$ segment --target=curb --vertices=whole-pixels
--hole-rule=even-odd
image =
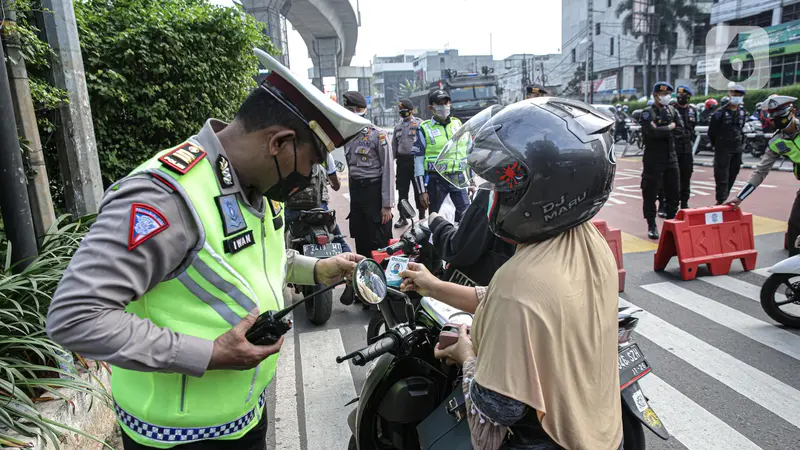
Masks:
[[[793,172],[793,168],[779,167],[773,167],[770,171]],[[713,162],[698,162],[696,161],[692,164],[696,166],[709,167],[713,167]],[[741,168],[748,169],[756,169],[758,165],[756,164],[742,164]]]

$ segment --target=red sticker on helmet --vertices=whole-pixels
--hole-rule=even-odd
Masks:
[[[509,165],[497,171],[500,176],[500,182],[506,184],[509,189],[513,189],[523,180],[524,176],[523,168],[519,163],[515,161],[514,163]]]

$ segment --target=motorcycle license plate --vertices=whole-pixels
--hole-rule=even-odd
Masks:
[[[319,258],[325,258],[335,256],[342,253],[341,244],[337,243],[328,243],[323,245],[313,244],[307,244],[303,246],[303,255]]]
[[[634,343],[620,349],[618,355],[620,382],[620,389],[624,389],[638,380],[651,371],[649,364],[643,355],[637,344]]]

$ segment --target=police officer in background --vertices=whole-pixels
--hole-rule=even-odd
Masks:
[[[349,218],[350,234],[354,237],[357,253],[366,257],[371,257],[371,251],[386,246],[391,236],[392,209],[395,201],[395,184],[393,154],[386,133],[375,126],[370,125],[362,131],[361,135],[346,144],[345,153],[349,169],[351,205]],[[343,94],[344,107],[362,117],[366,112],[366,98],[358,91],[350,91]]]
[[[676,135],[675,148],[678,160],[678,164],[680,173],[680,200],[682,209],[689,209],[688,202],[691,194],[690,183],[693,170],[693,156],[692,151],[694,139],[694,130],[697,123],[697,115],[694,106],[690,104],[690,100],[693,93],[689,87],[683,85],[677,87],[675,108],[679,115],[684,125],[683,132]]]
[[[744,147],[743,136],[743,128],[747,120],[747,115],[743,105],[745,90],[743,86],[736,84],[729,89],[729,99],[727,103],[723,102],[711,118],[708,133],[709,138],[714,147],[714,176],[716,184],[716,197],[717,205],[723,204],[728,197],[741,167]]]
[[[125,450],[163,449],[190,450],[266,450],[267,418],[267,387],[273,380],[283,337],[272,345],[253,345],[245,337],[260,313],[284,307],[283,282],[311,285],[318,283],[331,284],[352,273],[360,256],[348,253],[319,261],[285,249],[282,203],[308,184],[313,164],[325,164],[329,152],[356,136],[370,123],[344,109],[306,82],[300,80],[262,50],[254,50],[261,64],[271,71],[264,81],[245,98],[231,124],[210,118],[195,136],[172,148],[158,152],[106,191],[96,221],[71,259],[49,307],[46,332],[56,343],[93,359],[112,363],[112,395]]]
[[[525,99],[528,99],[548,96],[549,94],[542,85],[534,83],[526,86],[526,95]]]
[[[461,120],[450,115],[451,102],[449,95],[442,89],[432,89],[429,94],[429,108],[433,114],[433,118],[423,122],[418,133],[418,137],[415,145],[415,192],[423,198],[430,196],[430,212],[438,212],[445,199],[449,195],[456,209],[455,221],[459,223],[470,202],[466,189],[456,187],[440,175],[435,166],[436,160],[447,142],[455,133],[461,125]],[[426,180],[425,187],[418,185],[423,176]],[[466,160],[466,148],[462,159]],[[460,169],[453,167],[454,172]]]
[[[397,179],[398,201],[408,200],[409,189],[414,178],[414,161],[413,148],[422,120],[413,115],[414,106],[409,99],[401,99],[398,105],[401,121],[395,126],[392,141],[392,147],[397,166]],[[424,219],[425,211],[428,207],[427,200],[421,205],[421,196],[415,195],[420,220]],[[404,217],[396,223],[395,228],[401,228],[409,224]]]
[[[679,206],[680,175],[675,147],[676,135],[683,135],[683,123],[679,114],[669,103],[673,89],[671,85],[665,82],[657,82],[653,88],[654,103],[643,110],[640,119],[644,145],[642,184],[643,214],[648,226],[648,237],[652,239],[659,239],[659,234],[656,219],[656,200],[663,182],[667,218],[673,218]]]

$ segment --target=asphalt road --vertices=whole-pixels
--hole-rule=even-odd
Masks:
[[[783,244],[784,221],[794,198],[796,186],[790,173],[772,172],[766,183],[773,187],[762,186],[744,206],[755,214],[758,270],[746,273],[736,261],[729,275],[713,277],[703,268],[695,281],[681,281],[675,259],[663,273],[652,271],[654,244],[642,237],[641,201],[630,186],[638,186],[637,160],[621,159],[616,185],[621,203],[611,201],[600,216],[623,231],[624,264],[628,272],[625,290],[619,300],[645,309],[634,337],[654,370],[641,380],[642,388],[673,437],[665,442],[646,431],[648,449],[734,450],[753,449],[786,450],[800,448],[800,332],[778,327],[762,310],[758,301],[760,287],[767,274],[764,269],[785,258]],[[323,326],[317,328],[304,319],[302,307],[295,312],[295,329],[288,335],[282,351],[276,379],[271,388],[269,407],[270,421],[269,448],[292,450],[346,449],[350,433],[345,419],[353,406],[343,406],[359,394],[367,369],[335,363],[335,357],[366,346],[365,327],[371,314],[358,305],[346,307],[337,301],[341,289],[335,290],[333,317]],[[709,173],[698,171],[693,207],[713,205],[713,189],[701,182],[709,180]],[[340,224],[346,233],[347,197],[346,186],[338,193],[332,193],[331,205],[337,210]],[[747,179],[745,170],[739,179]]]

